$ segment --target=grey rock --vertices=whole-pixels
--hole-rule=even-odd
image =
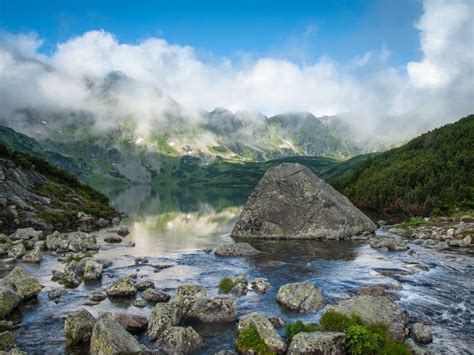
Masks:
[[[175,295],[174,303],[181,308],[183,314],[185,314],[196,300],[207,295],[207,290],[205,287],[198,285],[181,285],[177,287]]]
[[[85,264],[84,272],[83,277],[84,281],[88,281],[97,280],[101,279],[102,276],[103,266],[99,263],[93,260],[87,260]]]
[[[346,336],[344,333],[332,332],[322,332],[317,331],[308,333],[303,332],[294,336],[288,348],[287,355],[313,354],[342,355],[346,354],[345,345]]]
[[[270,290],[271,289],[271,285],[267,278],[256,278],[251,282],[251,286],[254,292],[256,292],[258,294],[264,294]]]
[[[269,316],[268,319],[271,323],[276,329],[285,327],[287,323],[284,320],[277,316],[273,315],[271,316]]]
[[[69,292],[68,291],[62,288],[56,288],[49,290],[47,293],[49,299],[54,300],[52,299],[57,299],[64,295],[65,295]]]
[[[9,237],[12,240],[27,240],[35,238],[39,239],[43,236],[43,232],[41,231],[36,231],[35,229],[31,228],[23,228],[21,229],[17,229],[15,233]]]
[[[247,256],[254,256],[260,254],[260,251],[254,248],[248,243],[236,243],[232,244],[226,244],[218,246],[215,251],[215,255],[220,256],[228,256],[232,257]]]
[[[422,344],[426,344],[431,343],[433,339],[431,329],[427,326],[422,323],[415,323],[412,328],[411,331],[411,335],[414,340],[418,343]]]
[[[137,285],[135,285],[138,291],[143,291],[149,288],[154,288],[155,286],[154,282],[151,280],[147,280],[149,281],[142,281],[135,284]]]
[[[403,238],[408,238],[413,234],[408,230],[407,229],[392,227],[394,228],[390,228],[388,232],[391,233],[395,234]]]
[[[125,354],[130,355],[137,354],[141,354],[143,349],[139,342],[129,333],[110,315],[106,314],[99,319],[94,326],[92,333],[90,344],[90,351],[91,355],[100,355]]]
[[[22,267],[16,267],[1,281],[5,284],[12,285],[16,292],[21,295],[22,299],[29,299],[37,296],[41,291],[41,286],[37,280],[37,279],[28,274]]]
[[[188,354],[198,349],[204,345],[203,341],[199,334],[191,327],[172,327],[167,329],[161,334],[156,343],[160,350],[165,354]]]
[[[233,237],[246,238],[267,238],[306,239],[342,239],[363,233],[365,231],[372,232],[377,226],[351,203],[348,199],[318,177],[307,168],[299,164],[284,163],[274,168],[269,169],[259,182],[246,204],[232,232]]]
[[[23,298],[19,293],[15,291],[14,287],[12,287],[8,284],[0,283],[0,318],[2,318],[9,314],[23,299]]]
[[[164,292],[150,288],[148,288],[143,292],[142,297],[147,301],[151,303],[166,302],[170,301],[170,295]]]
[[[118,231],[119,232],[117,232],[119,236],[124,237],[128,235],[129,234],[129,230],[128,227],[124,226],[121,226]]]
[[[145,306],[149,303],[144,299],[141,298],[139,299],[134,300],[133,305],[138,308],[142,308],[147,307]]]
[[[254,327],[263,341],[267,346],[269,350],[277,354],[284,354],[287,348],[287,344],[285,342],[273,326],[270,321],[261,314],[257,312],[253,312],[242,317],[238,324],[238,332],[240,333],[246,330],[251,327]],[[245,353],[256,349],[238,349],[241,353]]]
[[[68,346],[76,345],[82,343],[88,343],[90,340],[93,328],[97,320],[85,309],[80,309],[69,314],[66,319],[64,323],[64,327],[66,342]]]
[[[159,303],[154,306],[148,325],[147,333],[151,340],[155,340],[167,329],[174,326],[178,325],[181,319],[181,313],[178,307],[172,304],[167,304]]]
[[[119,313],[114,315],[114,319],[128,331],[132,333],[137,333],[147,328],[148,321],[146,317],[138,315],[121,313]]]
[[[14,258],[16,259],[21,257],[25,255],[26,253],[26,249],[23,243],[19,243],[19,244],[14,245],[9,249],[8,253],[8,257],[10,258]]]
[[[42,255],[41,251],[39,247],[34,247],[33,249],[22,257],[22,261],[26,263],[40,263],[42,260]]]
[[[13,332],[9,331],[5,331],[0,333],[0,351],[7,351],[13,348],[14,347],[14,343],[15,337]]]
[[[119,236],[111,236],[104,238],[104,241],[107,243],[112,243],[110,244],[116,243],[120,243],[124,240]]]
[[[247,284],[245,283],[238,283],[232,288],[231,292],[232,294],[233,295],[238,297],[246,295],[248,290],[247,289]]]
[[[337,312],[350,316],[354,314],[360,317],[363,322],[371,324],[380,323],[387,325],[389,328],[389,332],[393,338],[400,340],[404,339],[405,335],[405,326],[406,320],[404,315],[395,303],[386,296],[357,295],[339,303],[338,305],[329,307],[329,309],[333,309]]]
[[[93,291],[89,296],[89,298],[91,301],[98,302],[105,300],[107,297],[105,293],[101,291]]]
[[[216,322],[235,322],[237,315],[237,303],[235,297],[203,297],[196,300],[192,305],[190,309],[185,316],[186,318],[205,323]]]
[[[121,278],[108,288],[106,292],[108,297],[133,297],[135,296],[137,291],[133,282],[131,278],[127,276],[122,278]]]
[[[404,240],[400,236],[392,234],[393,235],[381,236],[376,236],[369,239],[369,245],[373,248],[385,248],[391,251],[405,251],[409,249]]]
[[[325,302],[323,296],[312,282],[299,282],[295,283],[291,283],[281,286],[275,299],[289,309],[298,312],[305,313],[313,311],[324,306]]]

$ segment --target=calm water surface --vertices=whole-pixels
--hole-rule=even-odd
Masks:
[[[83,284],[62,297],[58,304],[48,299],[45,291],[60,286],[50,280],[52,269],[63,269],[64,265],[51,256],[46,256],[40,266],[25,266],[45,287],[37,302],[22,307],[22,326],[17,332],[17,343],[21,349],[32,354],[61,354],[65,352],[63,321],[69,312],[84,307],[96,315],[101,311],[123,312],[150,316],[152,306],[140,309],[127,302],[112,302],[107,299],[96,306],[83,306],[91,290],[104,289],[122,275],[136,273],[139,279],[153,279],[157,288],[173,293],[178,285],[188,283],[205,285],[211,295],[217,294],[216,286],[221,278],[245,275],[249,278],[266,277],[272,283],[273,289],[264,296],[251,293],[238,299],[238,316],[257,310],[267,315],[277,315],[288,321],[299,319],[316,322],[322,312],[303,316],[283,311],[274,300],[278,287],[289,282],[309,280],[316,282],[329,304],[348,297],[361,285],[381,283],[391,284],[400,287],[398,302],[401,308],[408,311],[412,317],[431,322],[435,341],[428,347],[436,353],[455,354],[470,354],[474,348],[473,302],[474,290],[474,270],[472,258],[448,253],[440,253],[414,246],[415,254],[380,252],[361,243],[341,242],[311,242],[257,241],[251,243],[266,254],[257,258],[220,258],[202,251],[220,244],[233,242],[229,234],[250,191],[228,190],[196,191],[157,191],[148,186],[136,186],[123,191],[108,191],[116,208],[129,213],[128,224],[132,232],[124,241],[133,241],[137,244],[133,248],[105,245],[98,256],[113,259],[114,265],[106,270],[101,283]],[[222,326],[203,325],[194,327],[205,338],[206,346],[199,353],[210,354],[223,349],[233,349],[236,330],[234,325]],[[149,265],[158,263],[175,265],[158,273]],[[136,256],[149,256],[149,264],[134,265]],[[392,271],[390,277],[381,275],[380,269]],[[152,348],[145,334],[139,340]],[[100,240],[107,231],[101,231]]]

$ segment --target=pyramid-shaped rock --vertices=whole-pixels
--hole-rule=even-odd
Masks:
[[[232,233],[233,237],[246,238],[293,239],[330,239],[337,240],[347,238],[367,231],[372,232],[376,226],[367,216],[358,209],[344,196],[318,177],[303,165],[285,163],[273,168],[269,169],[259,182],[248,200]]]

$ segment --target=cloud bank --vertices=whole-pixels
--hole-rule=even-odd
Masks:
[[[423,14],[415,25],[419,31],[421,59],[396,68],[386,64],[390,52],[386,47],[365,53],[346,63],[339,63],[326,56],[312,63],[300,64],[288,60],[266,57],[238,62],[225,58],[219,58],[210,62],[200,60],[194,49],[188,46],[173,45],[163,39],[150,38],[135,44],[122,43],[110,33],[100,30],[92,31],[58,44],[55,52],[47,56],[39,51],[43,41],[35,34],[4,34],[0,36],[0,115],[15,115],[18,109],[31,108],[49,110],[89,110],[104,126],[113,125],[118,116],[121,120],[132,119],[146,127],[150,122],[170,113],[195,118],[197,109],[211,109],[218,106],[234,110],[258,111],[268,115],[291,111],[309,111],[316,115],[339,115],[358,127],[361,132],[370,133],[385,127],[405,129],[408,121],[413,131],[430,128],[474,112],[474,3],[470,0],[425,0]],[[128,79],[111,84],[110,72],[122,72]]]

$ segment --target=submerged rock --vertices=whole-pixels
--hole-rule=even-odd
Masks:
[[[76,345],[80,343],[89,343],[96,320],[86,309],[81,309],[73,312],[68,315],[64,323],[64,328],[66,340],[66,344],[69,346]]]
[[[239,334],[247,330],[253,326],[257,332],[262,340],[271,352],[278,354],[284,354],[287,348],[287,344],[285,342],[279,334],[275,329],[270,321],[261,314],[257,312],[253,312],[242,317],[239,322],[238,326],[238,330]],[[245,349],[239,348],[239,344],[237,344],[238,350],[242,353],[248,353],[248,351],[254,351],[257,349]]]
[[[160,336],[156,343],[160,350],[165,354],[188,354],[198,349],[203,346],[203,341],[199,334],[191,327],[171,327],[163,332]]]
[[[2,281],[3,283],[12,285],[16,291],[16,292],[20,294],[23,299],[29,299],[37,296],[41,291],[41,286],[37,280],[37,279],[28,274],[23,268],[19,267],[15,267]]]
[[[203,297],[196,300],[192,305],[190,309],[186,314],[186,318],[206,323],[213,322],[235,322],[237,315],[237,303],[235,297]]]
[[[218,246],[215,251],[215,254],[219,256],[229,256],[233,257],[244,256],[254,256],[260,254],[261,252],[254,248],[248,243],[236,243],[232,244],[226,244]]]
[[[337,312],[350,316],[354,314],[360,317],[363,322],[371,324],[380,323],[384,324],[389,327],[389,331],[392,337],[398,340],[404,339],[405,335],[405,325],[406,321],[404,316],[401,311],[395,303],[385,296],[357,295],[341,302],[335,306],[331,306],[330,309],[333,309]]]
[[[91,355],[118,354],[125,354],[130,355],[142,353],[143,349],[139,342],[118,323],[110,314],[106,314],[97,321],[93,328],[90,344],[90,351]]]
[[[291,283],[281,286],[275,299],[289,309],[298,312],[305,313],[313,311],[324,306],[325,302],[323,297],[320,292],[312,282],[299,282],[295,283]]]
[[[269,169],[260,181],[248,200],[232,232],[233,237],[246,238],[276,238],[299,239],[343,239],[366,232],[371,232],[377,227],[374,223],[351,203],[348,199],[318,177],[303,165],[285,163],[273,168]]]
[[[346,336],[344,333],[332,332],[322,332],[317,331],[308,333],[303,332],[296,335],[293,338],[287,352],[288,355],[311,354],[322,354],[341,355],[346,354],[345,347],[345,342]]]
[[[181,319],[181,313],[178,307],[172,304],[167,304],[159,303],[154,306],[148,325],[148,329],[147,332],[151,340],[155,340],[167,329],[174,326],[178,325]]]
[[[108,297],[133,297],[135,296],[137,291],[133,282],[131,278],[127,276],[122,278],[121,278],[108,288],[106,292]]]

